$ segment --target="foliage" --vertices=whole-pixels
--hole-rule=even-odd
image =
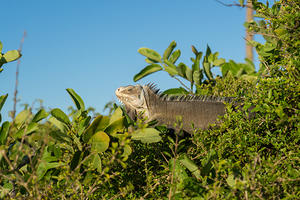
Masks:
[[[219,54],[218,52],[212,53],[212,52],[209,46],[207,46],[206,52],[202,60],[202,67],[200,67],[201,60],[203,52],[197,50],[195,46],[192,46],[192,50],[195,55],[195,58],[192,57],[191,60],[193,63],[191,68],[185,64],[181,62],[176,66],[176,62],[179,58],[181,54],[180,49],[173,51],[177,45],[175,41],[172,41],[162,56],[154,50],[147,48],[141,48],[137,51],[141,54],[146,57],[145,61],[150,64],[143,69],[137,74],[134,77],[134,81],[137,81],[148,75],[158,71],[164,70],[173,78],[179,81],[183,87],[169,89],[163,92],[166,94],[183,94],[194,93],[199,94],[201,85],[211,83],[215,83],[215,79],[211,70],[213,68],[219,66],[221,70],[223,77],[230,76],[247,80],[256,80],[258,73],[255,72],[255,67],[253,63],[249,60],[245,59],[246,63],[237,63],[230,59],[228,63],[222,58],[218,58]],[[179,78],[184,79],[190,83],[190,87],[186,86]],[[204,80],[204,74],[207,77]],[[194,87],[196,90],[194,91]]]
[[[300,71],[299,73],[300,57],[300,40],[299,42],[300,34],[300,8],[298,0],[291,0],[285,1],[281,0],[276,2],[270,7],[268,3],[264,4],[256,0],[251,0],[256,13],[255,17],[262,18],[262,20],[245,23],[245,25],[249,30],[262,35],[266,41],[264,45],[257,42],[251,41],[258,53],[261,62],[261,66],[266,67],[272,77],[277,74],[280,76],[284,73],[299,80]],[[277,70],[278,68],[282,68],[282,70]]]
[[[2,53],[3,46],[0,40],[0,73],[4,70],[1,68],[3,64],[7,64],[6,63],[14,61],[20,58],[21,56],[21,55],[20,51],[16,50],[10,50],[5,53]]]
[[[71,119],[61,110],[57,108],[51,110],[49,119],[49,113],[42,109],[33,115],[30,109],[24,110],[17,115],[13,122],[4,122],[1,127],[0,132],[1,149],[0,166],[0,173],[2,177],[0,181],[1,192],[0,197],[20,199],[27,198],[50,199],[61,198],[82,199],[95,197],[95,191],[109,190],[110,186],[108,183],[121,173],[114,168],[126,168],[125,162],[131,152],[129,133],[125,131],[125,119],[120,108],[116,109],[111,117],[99,115],[93,120],[88,116],[82,99],[73,89],[67,89],[77,109]],[[2,106],[7,96],[1,96],[1,106]],[[105,193],[101,194],[100,191],[98,197],[105,198]]]
[[[253,1],[257,16],[263,17],[265,22],[252,22],[246,25],[250,30],[262,34],[266,40],[265,44],[250,41],[256,48],[261,62],[259,70],[252,79],[245,79],[238,75],[238,71],[246,70],[247,67],[234,66],[234,62],[230,60],[232,68],[227,71],[226,67],[227,63],[223,63],[220,67],[223,76],[210,79],[209,74],[204,72],[205,66],[201,69],[207,80],[198,83],[196,93],[204,95],[227,96],[235,96],[242,100],[244,107],[240,110],[235,111],[228,105],[228,112],[222,119],[223,123],[218,127],[212,126],[211,129],[198,131],[189,139],[184,138],[183,140],[190,140],[191,144],[184,142],[184,146],[179,150],[175,150],[179,145],[181,139],[169,140],[162,140],[167,145],[171,145],[169,150],[162,148],[161,150],[168,165],[169,169],[163,163],[164,169],[170,174],[167,178],[156,172],[157,182],[170,183],[168,192],[162,194],[169,199],[297,199],[300,195],[299,184],[300,178],[299,158],[300,154],[299,141],[300,135],[299,128],[299,96],[300,92],[299,79],[299,5],[294,1],[277,1],[270,9],[268,5]],[[150,53],[157,57],[154,61],[163,65],[156,69],[167,71],[172,77],[179,76],[179,72],[171,74],[165,68],[166,62],[161,60],[158,53],[149,50],[141,53],[147,57],[146,61],[151,60]],[[134,77],[141,78],[150,74],[147,67]],[[179,90],[166,91],[170,94],[187,93],[184,87]],[[249,107],[255,114],[255,118],[249,119]],[[157,194],[151,198],[159,198],[161,188],[157,187]],[[181,76],[193,84],[194,80]],[[149,149],[152,147],[143,147]]]
[[[205,55],[192,46],[192,50],[195,56],[192,60],[192,67],[187,67],[184,63],[175,64],[180,56],[180,50],[175,50],[176,43],[172,42],[162,55],[153,50],[145,48],[138,49],[149,64],[134,77],[135,81],[162,69],[181,83],[182,87],[164,91],[169,94],[182,94],[195,93],[200,95],[233,96],[243,103],[239,110],[234,110],[228,103],[226,115],[220,118],[222,122],[218,126],[212,125],[209,129],[196,131],[187,135],[169,130],[162,126],[152,128],[141,119],[133,121],[128,117],[123,107],[119,107],[111,103],[106,105],[111,111],[108,117],[98,114],[91,108],[86,108],[80,96],[73,89],[66,89],[75,104],[68,115],[58,108],[47,111],[42,108],[34,115],[31,108],[27,107],[11,122],[3,122],[0,127],[0,198],[7,199],[220,199],[297,199],[300,195],[299,185],[300,181],[300,150],[299,96],[300,92],[299,79],[299,5],[297,1],[283,0],[274,3],[272,7],[254,0],[252,2],[257,16],[262,17],[264,22],[251,22],[246,25],[250,30],[262,34],[267,41],[263,44],[251,41],[256,48],[261,62],[260,68],[257,73],[252,62],[238,63],[231,60],[227,62],[207,47]],[[210,70],[219,65],[222,76],[214,76]],[[0,111],[8,96],[3,94],[0,98]],[[256,113],[254,117],[249,117],[249,110]],[[191,84],[187,87],[181,80]],[[173,126],[181,126],[179,121]]]

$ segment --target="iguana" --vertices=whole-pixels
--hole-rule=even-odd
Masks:
[[[139,85],[131,85],[119,88],[114,92],[118,98],[124,105],[128,114],[132,118],[136,118],[140,112],[142,117],[147,119],[147,121],[157,120],[160,124],[164,124],[171,128],[178,120],[179,116],[182,120],[183,130],[189,132],[193,131],[193,125],[195,128],[208,129],[209,124],[216,123],[217,117],[225,114],[226,107],[225,102],[232,102],[233,97],[218,97],[196,96],[192,95],[180,96],[176,96],[164,95],[156,88],[154,84],[148,84],[143,86]]]

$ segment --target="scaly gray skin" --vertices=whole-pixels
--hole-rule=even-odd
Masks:
[[[206,129],[211,124],[216,123],[217,117],[225,114],[226,107],[225,102],[231,102],[233,98],[227,97],[206,97],[187,95],[189,96],[177,96],[177,97],[160,94],[153,84],[148,84],[143,86],[139,85],[130,85],[125,87],[121,87],[116,90],[115,93],[118,98],[125,106],[127,113],[131,118],[135,119],[139,113],[148,121],[157,120],[160,124],[164,124],[172,128],[177,121],[178,123],[178,117],[182,120],[183,130],[189,132],[193,132],[193,126],[196,128]]]

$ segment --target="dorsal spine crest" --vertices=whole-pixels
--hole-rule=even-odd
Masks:
[[[149,83],[145,85],[145,89],[149,90],[151,91],[147,91],[155,94],[158,98],[159,100],[164,101],[187,101],[200,102],[198,101],[205,102],[219,102],[230,103],[236,98],[232,97],[215,97],[217,96],[194,95],[190,94],[186,95],[172,95],[164,94],[158,89],[154,83]]]

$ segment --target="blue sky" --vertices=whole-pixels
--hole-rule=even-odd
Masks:
[[[205,51],[207,43],[211,48],[213,52],[218,51],[221,57],[227,60],[232,59],[238,62],[243,62],[245,55],[244,29],[243,24],[245,20],[245,10],[237,7],[226,7],[213,0],[154,0],[150,1],[142,0],[53,0],[12,0],[1,2],[1,10],[0,14],[1,22],[0,40],[3,44],[3,51],[18,49],[23,32],[27,31],[22,54],[19,81],[19,95],[20,101],[17,112],[22,110],[20,104],[25,103],[31,104],[36,99],[42,99],[46,108],[60,108],[64,110],[69,106],[73,104],[65,89],[72,88],[82,97],[86,105],[94,107],[97,111],[102,113],[103,107],[108,101],[115,100],[114,90],[120,86],[134,84],[133,76],[146,66],[145,58],[136,51],[141,47],[151,48],[162,54],[172,40],[176,41],[182,55],[179,61],[191,65],[190,58],[193,54],[190,47],[194,45],[200,50]],[[8,119],[7,112],[13,108],[12,102],[15,83],[16,61],[3,66],[4,70],[0,75],[0,95],[8,93],[9,97],[2,111],[3,118]],[[155,82],[162,90],[180,85],[163,71],[143,79],[139,83]]]

